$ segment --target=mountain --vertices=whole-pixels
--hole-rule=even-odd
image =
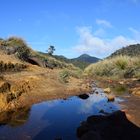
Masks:
[[[93,57],[87,54],[83,54],[77,58],[71,59],[73,61],[77,61],[89,63],[95,63],[99,61],[101,59],[94,57]]]
[[[95,63],[99,61],[101,59],[94,57],[93,57],[87,54],[82,54],[82,55],[76,58],[70,59],[67,58],[61,55],[62,56],[54,55],[54,56],[56,59],[67,63],[71,63],[77,67],[81,68],[82,69],[83,69],[92,63]]]
[[[133,56],[140,56],[140,44],[133,44],[135,45],[130,45],[122,48],[116,51],[109,56],[109,57],[113,57],[118,55],[122,55]]]

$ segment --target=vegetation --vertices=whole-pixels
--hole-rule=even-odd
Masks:
[[[92,64],[86,68],[84,72],[86,74],[84,75],[97,76],[104,76],[108,77],[108,76],[110,77],[125,78],[140,77],[140,59],[138,57],[122,56],[117,56],[112,58],[106,59],[105,60],[95,63],[97,64]]]
[[[130,45],[126,47],[124,47],[116,51],[110,55],[110,57],[114,57],[120,55],[122,55],[133,56],[131,57],[136,56],[140,56],[140,44],[136,44],[134,45]]]
[[[0,70],[1,74],[3,72],[15,72],[20,71],[28,67],[26,66],[28,65],[23,64],[19,64],[19,63],[14,64],[10,62],[9,63],[5,63],[2,61],[0,61]]]
[[[18,37],[9,37],[9,38],[5,40],[3,39],[0,40],[0,49],[2,49],[5,53],[9,55],[11,54],[15,54],[19,59],[24,60],[28,60],[26,59],[30,56],[31,50],[28,46],[24,40]]]
[[[77,79],[81,78],[82,74],[82,70],[81,70],[77,68],[78,69],[72,70],[66,69],[62,70],[59,74],[59,80],[64,83],[68,83],[70,78],[70,77],[79,78]]]
[[[36,52],[31,49],[24,40],[18,37],[11,37],[7,39],[0,39],[0,50],[1,50],[5,53],[9,55],[14,55],[21,60],[24,61],[31,63],[29,60],[29,59],[34,58],[36,58],[36,62],[37,61],[43,64],[45,63],[44,67],[47,67],[52,69],[55,68],[72,68],[73,70],[74,66],[70,63],[68,64],[64,61],[60,61],[62,60],[57,59],[52,55],[55,50],[54,46],[50,46],[48,50],[48,54],[44,53]]]
[[[75,66],[78,67],[83,70],[89,65],[92,63],[94,63],[100,60],[99,58],[93,57],[86,54],[84,54],[76,58],[70,59],[67,58],[63,56],[60,56],[56,55],[52,57],[57,58],[55,59],[59,60],[66,63],[71,63]]]
[[[49,55],[52,55],[54,53],[55,49],[55,47],[54,46],[50,46],[47,51]]]

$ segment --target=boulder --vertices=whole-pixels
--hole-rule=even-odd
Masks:
[[[87,121],[83,123],[81,123],[81,126],[77,128],[77,135],[79,139],[80,140],[139,140],[140,136],[140,128],[135,125],[128,120],[125,113],[121,111],[117,111],[113,113],[106,116],[100,116],[102,115],[94,116],[94,115],[87,118]]]

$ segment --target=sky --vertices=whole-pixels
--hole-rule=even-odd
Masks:
[[[69,58],[73,58],[85,53],[89,54],[96,57],[103,58],[109,55],[116,50],[131,44],[135,44],[140,43],[140,0],[0,0],[0,37],[5,39],[9,37],[14,36],[22,37],[27,43],[30,47],[38,51],[45,52],[50,45],[54,45],[56,49],[55,54],[59,55],[63,55]]]

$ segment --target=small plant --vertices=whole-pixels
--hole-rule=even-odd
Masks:
[[[63,83],[68,83],[69,82],[69,78],[72,77],[78,79],[82,77],[82,71],[80,69],[70,70],[66,69],[62,71],[61,71],[59,75],[60,77],[60,81],[65,82]]]

